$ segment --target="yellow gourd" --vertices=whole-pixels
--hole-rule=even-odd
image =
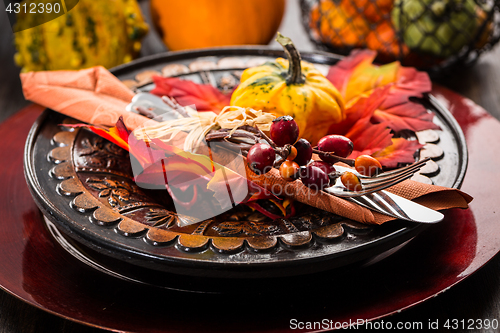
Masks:
[[[273,62],[269,62],[263,65],[247,69],[243,72],[240,85],[232,94],[231,105],[243,107],[249,107],[271,113],[278,117],[285,115],[292,116],[298,125],[300,132],[300,137],[307,139],[314,145],[322,137],[326,135],[330,126],[344,120],[344,102],[339,92],[312,64],[301,61],[300,55],[290,39],[279,34],[277,40],[283,47],[288,59],[278,58]]]
[[[80,0],[78,4],[66,14],[48,22],[30,29],[26,29],[34,25],[33,20],[37,19],[37,15],[45,15],[47,14],[28,15],[18,18],[17,24],[22,25],[19,32],[15,33],[15,44],[18,52],[15,56],[16,63],[25,71],[55,70],[66,69],[78,69],[101,65],[108,68],[130,61],[139,54],[141,46],[141,40],[148,30],[148,25],[144,22],[137,0],[108,0],[104,1],[86,0]],[[40,0],[40,2],[48,2],[51,0]]]

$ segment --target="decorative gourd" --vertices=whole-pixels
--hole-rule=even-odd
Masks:
[[[465,0],[461,1],[447,0],[396,0],[391,14],[393,23],[395,27],[401,34],[405,43],[410,49],[438,57],[444,58],[458,54],[460,50],[474,40],[477,32],[478,24],[476,16],[478,9],[475,0]]]
[[[283,46],[288,60],[280,58],[260,66],[249,68],[243,72],[240,85],[233,93],[231,99],[231,105],[243,107],[250,107],[254,109],[272,113],[277,117],[287,115],[292,116],[299,127],[301,137],[310,141],[313,145],[322,137],[326,135],[330,126],[344,120],[344,100],[338,91],[312,64],[301,61],[300,55],[290,39],[278,33],[277,41]]]
[[[228,45],[257,44],[268,44],[275,34],[281,22],[285,6],[285,0],[187,0],[151,0],[151,14],[156,27],[169,50],[178,50]]]
[[[316,38],[327,44],[341,48],[359,47],[363,46],[364,41],[367,35],[370,31],[370,26],[367,20],[363,16],[358,13],[358,8],[353,5],[350,0],[343,0],[339,2],[331,0],[323,0],[315,4],[310,13],[310,22],[309,27]]]
[[[68,13],[48,22],[30,29],[20,31],[15,34],[15,44],[18,52],[15,56],[16,63],[20,66],[24,72],[29,71],[70,69],[78,69],[101,65],[108,68],[131,61],[139,53],[141,46],[141,39],[149,29],[144,21],[137,0],[91,1],[81,1]],[[31,21],[44,14],[36,14],[18,18],[18,24],[28,27],[33,25]]]

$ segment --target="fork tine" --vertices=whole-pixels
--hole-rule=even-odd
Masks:
[[[375,185],[364,187],[363,190],[356,192],[352,192],[358,195],[362,195],[366,194],[371,193],[385,189],[401,182],[412,177],[414,173],[408,173],[395,178],[390,181],[379,183]]]
[[[338,191],[334,193],[326,189],[327,192],[331,193],[340,197],[347,197],[352,198],[357,197],[375,192],[380,191],[392,186],[412,177],[414,173],[408,173],[392,179],[391,181],[382,182],[372,186],[366,187],[359,191],[349,191],[345,189],[342,191]]]
[[[396,173],[383,177],[376,177],[369,179],[365,179],[365,178],[361,180],[364,187],[370,187],[377,186],[386,182],[389,182],[395,179],[398,179],[407,175],[412,175],[419,170],[423,165],[419,164],[421,165],[415,165],[411,168],[406,169],[402,172]]]
[[[428,161],[432,158],[428,157],[424,159],[416,162],[407,166],[389,171],[384,172],[374,177],[364,176],[359,177],[363,179],[369,179],[382,178],[396,174],[402,173],[412,169],[418,168],[419,169],[420,168],[428,162]]]
[[[360,177],[361,183],[364,187],[359,191],[349,191],[342,184],[340,178],[337,181],[337,185],[331,186],[324,189],[327,192],[340,197],[349,198],[354,198],[380,191],[412,177],[413,175],[425,165],[431,158],[427,158],[420,161],[399,169],[373,177]],[[343,168],[347,171],[349,168]],[[338,170],[343,172],[343,169]]]

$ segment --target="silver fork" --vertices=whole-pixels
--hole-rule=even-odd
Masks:
[[[348,191],[339,181],[333,186],[323,189],[327,192],[358,204],[364,207],[395,218],[414,222],[427,223],[436,223],[444,219],[443,214],[389,192],[382,190],[409,178],[424,165],[430,159],[428,158],[420,161],[405,167],[388,172],[386,172],[374,177],[368,177],[360,175],[351,169],[338,166],[334,166],[339,172],[350,171],[358,175],[365,186],[362,191]]]
[[[362,185],[362,189],[357,191],[350,191],[343,185],[339,177],[336,181],[335,185],[325,188],[324,190],[329,193],[339,197],[348,198],[358,197],[364,195],[383,190],[410,178],[428,162],[430,158],[427,158],[409,165],[405,167],[382,173],[376,176],[370,177],[361,175],[353,169],[336,165],[334,166],[336,171],[341,172],[349,171],[355,174],[360,178]]]

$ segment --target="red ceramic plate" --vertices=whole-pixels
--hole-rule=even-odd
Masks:
[[[490,151],[500,151],[500,123],[470,101],[439,87],[432,93],[451,110],[463,129],[470,150],[469,170],[461,189],[476,197],[468,210],[448,210],[444,221],[427,229],[413,241],[391,257],[370,266],[332,275],[329,271],[292,280],[272,279],[265,281],[270,287],[266,293],[238,298],[234,295],[189,293],[150,287],[117,279],[85,265],[64,250],[53,240],[44,226],[41,214],[32,200],[22,173],[23,147],[25,139],[31,125],[40,114],[41,108],[29,107],[0,125],[0,131],[13,134],[4,138],[0,151],[3,161],[0,167],[4,190],[0,192],[0,268],[0,285],[8,292],[33,305],[58,315],[93,326],[133,332],[197,332],[201,331],[226,332],[242,331],[251,332],[290,332],[290,317],[315,322],[327,318],[335,322],[345,322],[383,317],[419,303],[442,292],[470,275],[492,258],[500,250],[499,227],[495,213],[500,185],[497,175],[500,156],[493,154],[484,154],[484,145],[487,141]],[[194,283],[204,283],[202,279]],[[6,131],[13,128],[17,131]]]

